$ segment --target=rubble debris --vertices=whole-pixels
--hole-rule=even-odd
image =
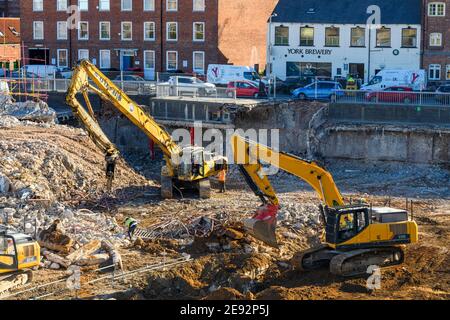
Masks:
[[[38,122],[51,123],[55,123],[57,118],[55,110],[49,107],[44,101],[40,100],[28,100],[24,102],[14,102],[12,98],[2,95],[4,96],[0,96],[0,118],[7,116],[11,116],[19,120],[26,120]]]
[[[41,231],[38,235],[38,241],[40,246],[59,252],[65,253],[69,253],[74,243],[73,239],[72,239],[64,233],[60,219],[56,219],[49,228]]]
[[[252,299],[247,299],[247,297],[236,289],[227,287],[223,287],[214,291],[202,299],[205,300],[250,300]]]
[[[105,263],[110,259],[110,255],[107,253],[98,253],[96,254],[86,255],[82,257],[75,262],[76,265],[81,266],[85,266],[100,265]]]
[[[0,173],[0,194],[4,194],[10,192],[12,188],[10,179],[6,176]]]
[[[123,270],[123,265],[121,256],[119,252],[111,242],[106,240],[103,240],[101,243],[101,247],[108,252],[109,255],[112,260],[112,265],[119,268],[121,270]]]
[[[73,252],[66,256],[66,260],[67,259],[73,262],[77,263],[79,260],[84,259],[88,256],[92,254],[99,249],[100,249],[101,245],[101,241],[97,240],[93,240],[88,243]]]
[[[56,254],[48,250],[45,250],[42,252],[45,258],[51,262],[52,262],[64,267],[64,268],[68,268],[71,264],[71,261]],[[53,266],[56,267],[56,265]]]
[[[20,120],[15,117],[7,115],[3,115],[1,116],[0,117],[0,128],[11,128],[19,126],[21,124]]]

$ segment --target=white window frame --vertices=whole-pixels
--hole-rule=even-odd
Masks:
[[[68,54],[68,50],[66,49],[57,49],[57,66],[60,67],[68,67],[68,59],[69,61]],[[66,56],[66,63],[65,65],[61,65],[60,62],[60,54],[61,52],[65,52]]]
[[[147,0],[143,0],[143,10],[146,12],[151,11],[155,11],[155,0]],[[151,3],[151,8],[148,8],[146,4],[148,2],[146,1],[150,1]]]
[[[133,23],[130,21],[122,21],[121,24],[121,40],[124,41],[132,41],[133,39]],[[131,37],[126,39],[124,39],[124,25],[126,24],[130,24],[131,28]]]
[[[57,0],[57,11],[67,12],[68,6],[68,1],[66,0]],[[61,3],[62,2],[64,3]]]
[[[87,60],[90,60],[89,51],[89,49],[79,49],[78,52],[78,60],[81,60],[81,52],[87,52],[87,58],[88,56]]]
[[[204,42],[205,40],[205,22],[194,22],[193,25],[193,41],[196,42]],[[195,28],[196,24],[200,24],[203,25],[203,39],[196,39],[196,30]]]
[[[166,51],[166,69],[167,71],[176,70],[178,69],[178,51],[170,50],[168,51]],[[176,64],[175,68],[170,68],[169,70],[169,53],[175,53],[176,55]]]
[[[429,43],[430,47],[442,47],[443,44],[442,39],[442,33],[436,32],[432,33],[430,33]],[[437,44],[437,40],[439,40],[439,44]]]
[[[79,21],[78,28],[78,40],[80,40],[84,41],[89,40],[89,22],[87,21]],[[87,37],[85,38],[81,38],[81,26],[84,22],[85,23],[87,27]]]
[[[144,62],[143,66],[144,70],[155,69],[156,69],[156,54],[154,50],[145,50],[144,53]],[[148,54],[153,55],[153,66],[152,68],[148,68],[146,67],[147,57]]]
[[[445,2],[432,2],[428,4],[428,16],[435,17],[444,17],[446,14],[446,6]],[[440,6],[444,7],[443,8],[442,14],[438,14],[438,7]],[[435,14],[432,14],[432,9],[434,6]]]
[[[78,0],[78,5],[79,11],[88,11],[89,9],[89,0]],[[82,8],[81,3],[86,3],[86,8]]]
[[[155,22],[151,21],[145,21],[143,25],[144,29],[144,41],[155,41],[156,39],[156,26]],[[153,27],[153,37],[151,38],[147,38],[146,35],[146,26],[148,25],[152,25]]]
[[[67,40],[68,38],[68,28],[67,21],[57,21],[57,40]],[[61,25],[64,31],[65,31],[64,36],[60,37],[60,27]]]
[[[428,68],[428,72],[429,80],[441,80],[442,75],[441,70],[442,69],[440,64],[430,64]],[[437,77],[435,76],[437,71],[439,71],[439,77]],[[433,70],[433,76],[432,78],[431,74]]]
[[[106,41],[111,40],[111,26],[110,21],[100,21],[99,24],[99,40]],[[102,24],[107,24],[108,26],[108,38],[102,38]]]
[[[33,5],[33,12],[42,12],[44,9],[44,3],[43,5],[44,0],[33,0],[32,7]],[[38,6],[39,3],[39,8]]]
[[[178,11],[178,0],[166,0],[166,11],[170,12],[174,12]],[[174,9],[169,9],[169,2],[171,2],[174,1],[176,5],[176,8]]]
[[[42,21],[33,21],[33,39],[36,40],[44,40],[45,35],[44,30],[44,22]],[[37,28],[36,27],[38,23],[42,28],[42,37],[36,37],[36,32]]]
[[[124,4],[126,0],[121,0],[121,11],[128,12],[132,11],[133,9],[133,2],[132,0],[128,0],[130,1],[130,8],[128,9],[124,9]]]
[[[200,73],[203,74],[205,73],[205,52],[203,51],[194,51],[193,54],[193,63],[192,67],[194,72]],[[195,66],[195,60],[196,54],[201,54],[202,56],[203,64],[203,68],[201,69],[196,69]]]
[[[111,6],[110,5],[110,0],[99,0],[99,11],[106,11],[104,12],[110,11]],[[107,3],[107,8],[104,8],[102,5],[102,3]]]
[[[193,0],[193,12],[204,12],[205,10],[205,0],[197,0]],[[196,3],[199,1],[201,2],[200,9],[196,8]]]
[[[170,42],[178,41],[178,22],[167,22],[166,25],[166,41],[172,41]],[[171,24],[175,24],[176,28],[176,39],[169,39],[169,27]]]
[[[101,49],[103,50],[99,50],[99,68],[102,69],[110,69],[111,67],[111,51],[107,49]],[[109,62],[108,66],[103,65],[102,53],[104,53],[107,52],[109,57]]]

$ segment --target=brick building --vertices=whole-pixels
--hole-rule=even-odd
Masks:
[[[16,69],[19,65],[21,57],[21,46],[20,23],[20,18],[0,18],[0,65],[1,69],[6,69],[11,70]]]
[[[434,82],[438,83],[446,81],[446,82],[450,82],[450,0],[442,0],[438,1],[432,0],[424,0],[423,25],[424,40],[423,45],[423,68],[428,71],[429,82]]]
[[[152,78],[157,71],[182,70],[188,72],[205,73],[209,63],[228,63],[248,65],[265,65],[266,51],[265,43],[267,28],[266,22],[278,0],[110,0],[22,0],[21,4],[22,26],[26,57],[29,63],[43,64],[44,63],[70,67],[78,60],[88,58],[102,69],[143,69],[147,78]],[[80,7],[80,18],[76,28],[70,29],[71,14],[66,11],[72,4]]]
[[[20,9],[19,0],[0,0],[0,17],[19,17],[20,15]]]

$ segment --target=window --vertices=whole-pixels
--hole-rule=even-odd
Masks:
[[[99,55],[99,59],[100,59],[99,63],[100,69],[107,69],[111,68],[111,63],[110,50],[100,50]]]
[[[98,24],[100,24],[100,40],[110,40],[111,35],[110,30],[110,22],[105,21],[102,21]]]
[[[68,67],[68,50],[66,49],[58,49],[57,52],[57,66],[60,67]]]
[[[154,51],[146,50],[148,51],[144,51],[144,69],[155,69],[155,53]]]
[[[167,64],[166,69],[169,70],[177,70],[178,68],[178,55],[177,51],[167,51]]]
[[[354,47],[364,47],[365,45],[365,28],[357,27],[351,29],[351,46]]]
[[[36,40],[43,40],[44,38],[44,25],[43,21],[34,21],[33,24],[33,39]]]
[[[193,0],[193,11],[205,11],[205,0]]]
[[[407,28],[403,29],[402,30],[402,47],[409,48],[413,48],[417,47],[417,29]]]
[[[446,68],[446,80],[450,80],[450,65],[447,65]]]
[[[166,3],[167,11],[177,11],[178,7],[178,1],[176,0],[166,0]]]
[[[166,40],[169,41],[176,41],[178,36],[177,29],[177,22],[167,22],[167,31]]]
[[[376,46],[379,47],[391,47],[391,29],[383,26],[379,29],[377,29],[376,38]]]
[[[314,46],[314,28],[312,27],[301,27],[300,30],[300,46]]]
[[[441,2],[432,2],[434,3],[429,3],[428,8],[428,15],[431,16],[445,16],[445,3]]]
[[[78,34],[78,39],[81,40],[88,40],[89,38],[89,26],[88,22],[84,21],[80,21],[79,23]]]
[[[33,11],[43,11],[43,0],[33,0]]]
[[[155,40],[155,23],[153,22],[144,22],[144,40],[151,41]]]
[[[80,12],[81,11],[88,11],[88,0],[78,0],[78,4]]]
[[[60,40],[67,40],[68,38],[67,25],[67,21],[58,21],[57,24],[57,39]]]
[[[336,27],[327,27],[325,30],[325,46],[339,46],[340,42],[340,29]]]
[[[202,51],[194,51],[193,54],[193,71],[199,73],[203,74],[205,70],[205,53]]]
[[[438,47],[442,46],[442,33],[431,33],[430,36],[430,46],[434,47]]]
[[[155,9],[155,0],[143,0],[144,2],[144,11],[154,11]]]
[[[275,45],[280,46],[288,46],[289,44],[289,27],[280,26],[276,26],[278,27],[275,27]]]
[[[132,40],[132,22],[122,22],[121,25],[121,39],[124,41],[128,41]]]
[[[85,49],[82,49],[78,50],[78,60],[89,60],[89,50]]]
[[[110,11],[110,0],[99,0],[99,10],[102,11]]]
[[[57,11],[67,11],[67,0],[57,0]]]
[[[437,64],[430,64],[429,67],[429,80],[440,80],[441,78],[441,65]]]
[[[205,23],[201,22],[194,22],[193,27],[193,40],[196,41],[204,41],[205,39]]]
[[[132,11],[132,0],[122,0],[121,3],[121,10],[124,11]]]

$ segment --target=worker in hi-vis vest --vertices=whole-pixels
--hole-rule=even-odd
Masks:
[[[138,224],[136,220],[130,217],[129,217],[125,219],[124,222],[125,227],[127,227],[128,237],[129,235],[130,240],[132,240],[132,237],[137,227],[137,223]]]
[[[218,178],[220,186],[220,193],[225,193],[226,191],[225,182],[226,184],[226,171],[227,170],[223,169],[218,173]]]

